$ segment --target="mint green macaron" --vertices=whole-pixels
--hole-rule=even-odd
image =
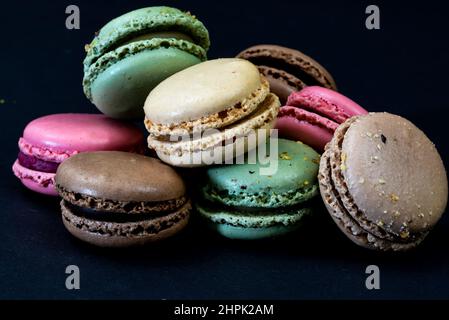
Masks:
[[[86,46],[87,53],[84,63],[83,89],[85,94],[94,105],[103,113],[114,118],[133,119],[142,118],[144,101],[151,90],[164,79],[181,70],[206,60],[206,54],[210,44],[208,31],[202,23],[192,15],[174,8],[160,6],[143,8],[129,12],[112,20],[103,27],[95,37],[91,43]]]
[[[256,239],[272,237],[288,233],[297,229],[302,223],[304,217],[312,213],[312,207],[311,202],[319,193],[317,178],[320,156],[310,147],[302,143],[283,139],[277,139],[278,147],[274,155],[270,151],[270,145],[266,146],[266,154],[272,162],[268,164],[266,159],[261,161],[259,156],[254,163],[248,156],[243,164],[222,165],[207,168],[205,181],[200,189],[200,200],[195,207],[202,217],[206,219],[213,228],[225,237],[236,239]],[[270,166],[276,170],[266,176],[261,169]]]

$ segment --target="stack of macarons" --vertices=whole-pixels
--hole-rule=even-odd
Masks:
[[[295,231],[313,214],[321,196],[323,205],[342,232],[356,244],[370,249],[401,251],[416,247],[437,223],[446,208],[448,191],[446,171],[437,150],[424,133],[404,118],[386,113],[370,113],[351,99],[338,92],[333,76],[318,62],[300,51],[276,45],[256,45],[243,50],[235,58],[205,60],[210,44],[208,30],[195,16],[171,7],[148,7],[129,12],[105,24],[86,47],[83,84],[85,96],[105,115],[83,114],[60,114],[41,117],[29,123],[19,141],[19,155],[13,166],[14,173],[28,189],[45,194],[60,195],[63,224],[72,235],[81,240],[101,247],[125,247],[145,244],[171,237],[186,226],[193,208],[206,224],[221,235],[233,239],[261,239],[284,235]],[[148,132],[147,145],[159,159],[145,155],[142,131],[128,119],[143,121]],[[202,167],[195,171],[194,181],[183,181],[176,167]],[[189,182],[196,196],[191,199],[186,191]]]

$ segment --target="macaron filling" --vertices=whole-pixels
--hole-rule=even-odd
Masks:
[[[95,211],[103,211],[130,214],[142,214],[149,213],[153,214],[156,212],[168,212],[177,210],[188,202],[187,197],[183,196],[176,199],[172,199],[163,201],[116,201],[108,199],[104,199],[82,194],[67,190],[60,185],[56,185],[56,188],[62,197],[69,202],[78,207],[95,207]]]
[[[60,163],[59,162],[47,161],[41,159],[34,156],[28,155],[20,151],[18,155],[18,161],[20,165],[28,169],[47,173],[56,173],[58,167]]]
[[[207,185],[202,189],[202,194],[204,198],[214,202],[218,202],[222,205],[229,204],[234,207],[239,207],[246,211],[258,210],[260,211],[262,207],[264,211],[269,209],[278,210],[282,210],[285,208],[285,203],[292,203],[293,206],[298,205],[314,197],[319,193],[317,184],[311,184],[307,186],[303,186],[299,189],[281,193],[265,192],[251,193],[245,192],[244,187],[246,186],[241,186],[241,192],[231,192],[227,190],[219,190]],[[241,206],[242,203],[246,203],[246,206]]]
[[[204,205],[213,208],[217,211],[224,211],[232,213],[233,212],[238,212],[238,216],[243,212],[248,215],[257,217],[262,216],[269,216],[281,214],[295,214],[300,211],[309,207],[309,201],[305,200],[301,202],[290,205],[283,206],[281,205],[277,207],[276,206],[270,207],[264,203],[260,203],[259,206],[248,206],[244,205],[232,204],[232,202],[227,203],[223,203],[219,201],[213,201],[212,199],[204,198],[202,201]],[[314,197],[318,193],[314,192],[316,193],[312,193]]]
[[[107,222],[116,222],[120,223],[127,222],[136,222],[145,221],[162,217],[173,211],[148,212],[136,214],[130,213],[119,212],[100,210],[75,205],[69,202],[64,200],[65,201],[64,205],[76,216],[85,218],[91,220]]]
[[[173,31],[160,31],[158,32],[143,33],[141,34],[137,33],[128,35],[129,36],[123,39],[115,45],[109,48],[105,53],[112,51],[119,47],[135,42],[146,40],[151,40],[157,38],[165,39],[169,38],[179,40],[183,40],[188,41],[194,44],[196,44],[194,40],[188,35],[181,32]]]

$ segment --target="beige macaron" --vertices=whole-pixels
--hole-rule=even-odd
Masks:
[[[272,127],[280,106],[279,98],[270,93],[269,83],[259,72],[256,66],[245,60],[233,58],[227,58],[207,61],[181,71],[161,82],[148,96],[144,104],[145,118],[145,125],[150,134],[148,138],[149,147],[156,150],[159,157],[164,161],[173,165],[190,167],[226,162],[263,142]],[[258,139],[249,141],[248,136],[259,132]],[[264,134],[259,133],[264,130]]]

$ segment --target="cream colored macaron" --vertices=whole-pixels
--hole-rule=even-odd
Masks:
[[[148,96],[144,104],[145,118],[145,124],[150,134],[148,141],[149,147],[156,150],[159,157],[164,161],[173,165],[189,167],[213,164],[231,160],[256,146],[264,141],[267,133],[272,127],[280,106],[279,100],[275,95],[271,94],[268,82],[259,72],[256,66],[245,60],[233,58],[206,61],[177,73],[160,83]],[[248,140],[249,135],[258,136]]]

